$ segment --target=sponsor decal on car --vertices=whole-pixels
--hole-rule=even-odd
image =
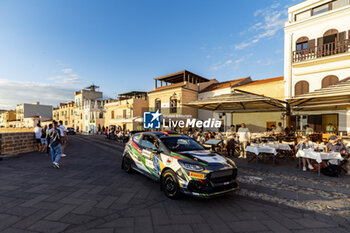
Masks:
[[[203,174],[198,173],[190,172],[190,177],[194,178],[203,179],[205,178],[205,175]]]

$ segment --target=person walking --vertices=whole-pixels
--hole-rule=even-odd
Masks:
[[[235,126],[233,125],[231,125],[230,130],[226,133],[227,139],[227,154],[228,156],[232,156],[233,157],[234,155],[236,143],[235,138]]]
[[[47,132],[46,134],[47,130],[47,126],[46,126],[42,129],[41,142],[41,147],[42,145],[41,150],[41,152],[44,152],[42,153],[46,152],[47,146],[47,141],[46,136]]]
[[[59,122],[58,128],[60,131],[61,142],[62,148],[62,153],[61,157],[64,157],[68,156],[64,153],[65,151],[65,150],[67,143],[67,132],[66,128],[63,124],[63,122],[61,119]]]
[[[41,143],[42,129],[40,125],[40,123],[37,123],[36,127],[34,128],[35,138],[36,146],[38,151],[41,151]]]
[[[59,163],[58,163],[61,157],[62,153],[61,139],[60,135],[60,131],[58,128],[58,123],[55,121],[53,125],[53,128],[50,129],[47,135],[48,141],[50,142],[49,145],[51,153],[51,159],[54,167],[56,168],[60,168]]]
[[[245,123],[242,123],[241,127],[239,128],[237,133],[238,135],[238,139],[241,145],[241,150],[239,158],[246,158],[246,150],[245,150],[248,144],[248,141],[250,144],[251,136],[249,129],[247,128],[246,127]]]

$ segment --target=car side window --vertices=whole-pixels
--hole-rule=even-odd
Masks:
[[[144,135],[141,141],[141,145],[146,148],[153,150],[157,150],[158,148],[158,144],[159,146],[157,139],[150,135]]]
[[[134,142],[138,144],[140,142],[140,138],[141,134],[137,134],[133,136],[132,139]]]

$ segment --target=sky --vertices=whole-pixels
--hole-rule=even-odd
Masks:
[[[154,87],[154,78],[180,71],[185,69],[209,79],[215,78],[220,82],[249,76],[254,80],[283,76],[283,27],[287,17],[287,8],[301,0],[249,0],[245,1],[227,0],[119,0],[0,0],[0,109],[14,109],[17,104],[39,101],[43,104],[50,104],[54,106],[61,102],[73,100],[74,92],[92,84],[98,85],[106,98],[113,98],[120,93],[131,91],[151,91]]]

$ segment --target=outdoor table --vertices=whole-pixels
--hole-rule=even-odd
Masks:
[[[275,148],[266,145],[252,144],[254,145],[247,146],[245,150],[246,152],[250,152],[256,155],[256,163],[258,163],[259,157],[258,159],[258,155],[262,153],[271,154],[273,155],[273,165],[275,165],[275,158],[277,154],[277,152]]]
[[[266,146],[272,147],[276,149],[277,150],[282,150],[291,151],[291,149],[289,145],[280,143],[274,144],[276,143],[267,143]]]
[[[307,158],[316,160],[316,161],[318,164],[318,176],[320,176],[320,165],[323,160],[338,160],[338,165],[343,159],[343,158],[339,152],[317,152],[312,150],[306,149],[302,150],[298,150],[296,157],[299,158],[299,170],[301,170],[301,158]]]

